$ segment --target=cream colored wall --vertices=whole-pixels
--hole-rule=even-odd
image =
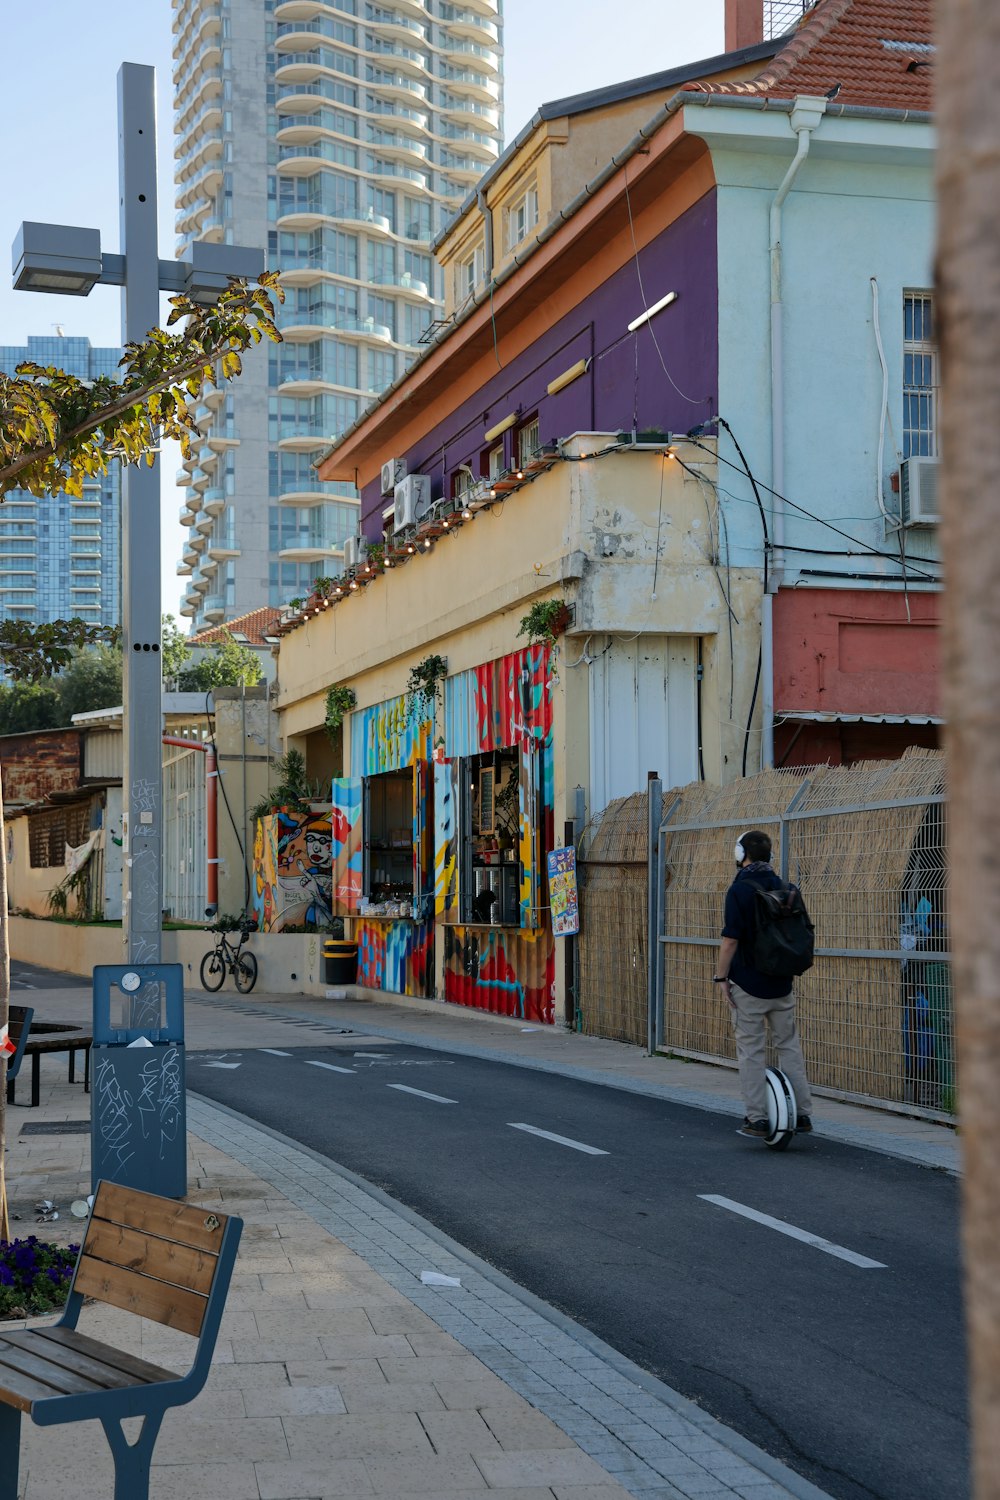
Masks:
[[[588,636],[607,633],[694,636],[704,640],[703,736],[706,776],[723,782],[740,773],[743,733],[751,699],[759,644],[760,573],[726,565],[718,534],[714,454],[679,443],[676,456],[700,477],[654,451],[624,452],[586,461],[561,463],[436,543],[430,552],[392,570],[283,638],[279,658],[281,732],[285,745],[317,730],[323,723],[326,690],[335,681],[355,688],[359,710],[405,691],[408,669],[433,651],[446,656],[450,676],[519,648],[519,621],[536,598],[563,597],[576,608],[572,630],[560,643],[555,689],[557,829],[571,812],[572,789],[589,777],[589,728],[586,673],[576,669]],[[565,446],[571,454],[592,453],[609,442],[608,434],[578,434]],[[730,657],[727,591],[732,603],[734,656]],[[349,733],[345,737],[345,770],[349,770]]]
[[[249,811],[266,792],[271,782],[273,762],[281,753],[278,719],[273,709],[266,684],[242,691],[238,688],[218,688],[213,693],[215,705],[215,731],[220,777],[251,868],[254,831],[248,815]],[[219,908],[221,912],[238,913],[245,908],[244,857],[220,787],[218,800]]]
[[[26,910],[42,916],[48,914],[48,894],[65,877],[65,866],[55,866],[32,868],[30,860],[29,835],[30,818],[21,817],[8,822],[6,828],[9,847],[13,856],[7,867],[8,901],[10,909]]]

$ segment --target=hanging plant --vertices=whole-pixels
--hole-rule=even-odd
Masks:
[[[417,712],[426,711],[436,702],[440,701],[441,691],[441,684],[447,675],[447,659],[439,655],[433,654],[425,658],[410,670],[407,682],[407,691],[411,708]]]
[[[356,708],[357,701],[354,689],[348,686],[339,684],[331,687],[326,694],[326,710],[324,724],[330,737],[334,738],[346,714]]]
[[[571,620],[571,608],[563,598],[535,601],[526,615],[522,617],[518,635],[526,635],[530,642],[538,642],[554,646],[557,637],[565,632]]]
[[[313,593],[320,599],[327,599],[330,595],[334,585],[334,579],[324,576],[318,576],[313,581]]]

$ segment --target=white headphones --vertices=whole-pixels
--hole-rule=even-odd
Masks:
[[[741,866],[746,856],[742,840],[747,834],[742,834],[734,847],[734,856],[737,864]]]

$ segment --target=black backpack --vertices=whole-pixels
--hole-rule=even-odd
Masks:
[[[782,882],[779,888],[766,889],[754,881],[754,934],[750,945],[752,967],[767,977],[793,979],[812,967],[814,960],[814,928],[800,892],[796,886]]]

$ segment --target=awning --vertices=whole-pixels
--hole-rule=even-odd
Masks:
[[[941,716],[911,713],[903,714],[874,714],[775,709],[775,717],[776,721],[794,721],[822,723],[854,723],[861,722],[875,724],[943,725],[945,721]]]

